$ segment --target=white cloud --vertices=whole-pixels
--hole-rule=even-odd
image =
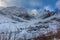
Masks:
[[[58,0],[56,3],[56,7],[60,9],[60,0]]]
[[[41,2],[36,1],[38,0],[0,0],[0,6],[6,7],[7,6],[24,6],[22,7],[28,6],[33,7],[38,6],[42,6],[44,4]]]
[[[20,2],[21,0],[16,1],[18,0],[0,0],[0,7],[4,7],[11,6],[16,6],[18,1]]]
[[[6,4],[5,3],[0,1],[0,7],[6,6]]]
[[[12,2],[8,0],[0,0],[0,7],[12,6],[11,5]]]
[[[36,9],[34,9],[30,12],[35,15],[39,13],[38,12]]]

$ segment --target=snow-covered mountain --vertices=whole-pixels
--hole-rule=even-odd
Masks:
[[[15,7],[15,6],[14,7],[7,7],[7,8],[4,8],[2,10],[0,10],[0,33],[3,33],[4,32],[5,34],[3,36],[5,36],[6,33],[8,33],[9,34],[10,32],[12,32],[11,40],[14,40],[13,36],[16,36],[16,40],[20,39],[20,38],[25,40],[25,39],[31,39],[31,38],[38,37],[39,35],[47,34],[47,33],[52,31],[54,33],[56,32],[57,28],[60,25],[60,11],[59,10],[55,12],[54,11],[45,10],[38,12],[39,15],[36,15],[36,16],[39,16],[37,18],[34,18],[34,16],[30,15],[29,14],[25,8],[19,8],[19,7]],[[31,20],[27,20],[27,19],[31,19]],[[8,37],[8,35],[6,35],[6,37]],[[15,33],[17,33],[15,34]],[[24,39],[24,38],[26,38]]]
[[[0,7],[0,11],[1,10],[6,7]]]
[[[43,18],[47,18],[54,15],[56,13],[53,11],[45,10],[45,9],[39,12],[40,13],[40,17]]]
[[[4,10],[1,12],[3,12],[8,15],[8,14],[12,14],[18,16],[21,14],[27,14],[27,10],[24,9],[26,8],[22,8],[21,6],[21,8],[13,6],[14,7],[7,7],[1,10]]]
[[[18,7],[12,6],[14,7],[9,7],[3,8],[1,11],[0,9],[1,13],[2,14],[3,14],[7,16],[12,19],[17,20],[15,21],[20,21],[25,20],[23,19],[27,20],[31,20],[29,19],[34,18],[30,15],[29,15],[26,9],[21,7],[20,8]],[[21,20],[21,19],[22,19],[23,20]]]

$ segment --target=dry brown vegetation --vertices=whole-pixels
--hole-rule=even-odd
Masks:
[[[57,33],[50,32],[46,34],[48,35],[43,35],[39,37],[35,38],[32,39],[35,40],[59,40],[60,38],[60,27],[57,28]]]

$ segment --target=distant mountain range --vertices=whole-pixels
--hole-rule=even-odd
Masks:
[[[4,15],[8,17],[17,21],[18,21],[26,20],[24,21],[28,20],[33,19],[36,17],[36,18],[40,18],[44,19],[52,16],[56,14],[60,13],[60,10],[56,9],[55,11],[50,11],[45,9],[40,11],[37,11],[35,10],[32,14],[32,12],[28,12],[28,10],[24,8],[20,7],[13,6],[11,7],[4,7],[6,8],[0,7],[0,14]],[[35,11],[36,11],[35,15],[36,14],[35,16],[33,15]],[[22,19],[23,20],[21,20],[21,19]]]

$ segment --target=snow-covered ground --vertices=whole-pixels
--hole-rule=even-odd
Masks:
[[[37,25],[41,25],[40,24],[40,23],[39,24],[35,24],[39,22],[42,22],[44,21],[41,19],[33,19],[26,22],[17,22],[9,18],[2,15],[0,15],[0,34],[1,32],[5,32],[9,31],[7,32],[13,31],[11,32],[18,31],[19,28],[21,32],[18,34],[16,35],[22,38],[24,38],[24,36],[25,34],[27,39],[28,39],[39,36],[40,35],[43,33],[44,34],[46,34],[48,30],[51,31],[55,31],[57,26],[59,23],[55,21],[54,23],[54,21],[51,23],[47,23],[46,25],[49,25],[49,28],[47,29],[43,28],[34,30]],[[42,23],[44,24],[41,23],[43,26],[44,25],[46,24]],[[44,20],[45,20],[45,19],[44,18]],[[30,29],[30,27],[31,27],[31,28]],[[23,29],[20,29],[21,28]],[[33,29],[32,30],[32,28],[33,28]]]

